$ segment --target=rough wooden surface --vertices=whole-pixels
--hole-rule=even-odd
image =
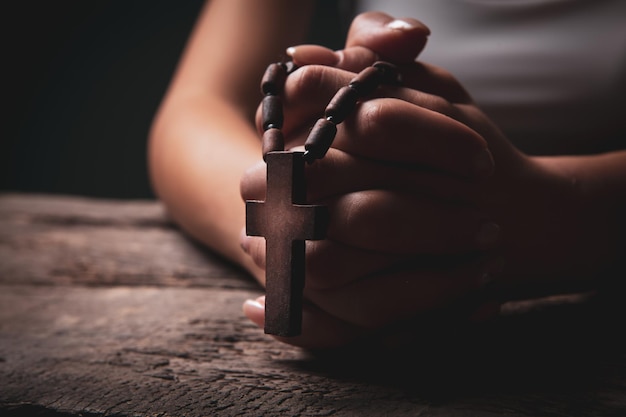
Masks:
[[[423,329],[411,348],[391,352],[366,350],[315,355],[275,342],[241,315],[241,302],[261,292],[247,276],[187,239],[168,221],[159,203],[101,201],[72,198],[4,194],[0,198],[0,416],[406,416],[626,416],[626,344],[623,340],[624,307],[608,299],[592,298],[584,302],[510,306],[508,315],[493,324],[471,328]]]

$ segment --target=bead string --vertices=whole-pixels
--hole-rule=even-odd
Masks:
[[[397,85],[401,83],[401,78],[397,67],[389,62],[377,61],[371,66],[364,69],[351,80],[348,85],[338,90],[325,109],[324,116],[317,121],[311,130],[305,142],[305,151],[302,157],[310,164],[316,159],[323,158],[332,144],[337,132],[337,125],[343,122],[354,109],[357,103],[371,94],[382,84]],[[281,131],[284,119],[282,103],[280,98],[287,76],[299,68],[291,61],[270,64],[264,74],[261,84],[261,91],[264,96],[262,103],[263,136],[262,143],[262,149],[264,161],[268,152],[277,151],[284,151],[284,137]]]

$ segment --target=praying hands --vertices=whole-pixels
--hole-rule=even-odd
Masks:
[[[519,151],[479,108],[459,82],[447,71],[418,60],[430,34],[427,27],[413,18],[397,20],[383,13],[365,13],[354,19],[343,50],[334,51],[310,44],[289,48],[289,56],[301,67],[287,78],[283,96],[286,149],[299,149],[331,98],[360,71],[379,59],[397,64],[403,77],[403,85],[378,87],[340,126],[327,156],[306,166],[307,204],[327,204],[331,219],[326,240],[307,242],[305,299],[302,336],[280,340],[310,349],[342,346],[363,337],[383,338],[400,323],[451,312],[459,320],[495,315],[500,304],[509,300],[616,287],[625,271],[623,255],[626,244],[626,152],[618,148],[609,152],[583,155],[532,156]],[[154,188],[175,221],[191,236],[237,264],[264,284],[265,247],[263,238],[244,236],[244,199],[264,199],[266,178],[260,140],[258,85],[265,67],[282,55],[287,46],[301,43],[311,10],[309,2],[212,0],[202,13],[169,90],[154,121],[150,141],[150,169]],[[263,298],[245,302],[244,313],[258,325],[264,324]],[[251,124],[257,110],[257,128]]]
[[[475,307],[481,312],[509,299],[589,289],[598,283],[587,282],[595,269],[618,261],[610,245],[597,247],[597,242],[617,242],[609,224],[599,228],[581,220],[606,214],[573,178],[587,179],[574,171],[589,163],[569,158],[531,158],[519,152],[475,105],[460,84],[446,71],[409,59],[402,66],[404,86],[380,88],[375,96],[360,103],[354,115],[341,124],[330,152],[307,168],[308,202],[329,204],[331,222],[326,240],[307,243],[307,273],[303,335],[285,341],[313,348],[339,345],[432,310],[451,308],[478,293],[489,283],[492,296]],[[378,14],[364,14],[355,20],[346,49],[338,53],[315,46],[302,46],[289,49],[296,64],[304,66],[288,78],[284,95],[287,147],[302,146],[308,130],[335,92],[350,81],[356,72],[389,53],[407,57],[417,50],[397,50],[402,43],[383,37],[364,39],[362,35],[388,23],[391,18]],[[241,185],[244,199],[264,199],[265,167],[261,162],[248,171]],[[244,237],[242,244],[258,266],[265,267],[264,239]],[[260,302],[247,304],[247,314],[260,325],[263,320]],[[600,157],[607,163],[618,163],[619,156]],[[423,28],[418,22],[410,22],[414,28]]]

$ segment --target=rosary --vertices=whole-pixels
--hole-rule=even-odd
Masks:
[[[264,96],[262,104],[263,133],[262,144],[263,157],[267,165],[267,189],[265,201],[246,201],[246,234],[250,236],[263,236],[266,241],[266,276],[265,333],[280,336],[296,336],[301,333],[302,305],[305,274],[305,240],[324,240],[329,219],[328,209],[324,205],[306,205],[305,164],[323,158],[334,140],[338,124],[342,123],[354,109],[358,102],[371,94],[382,84],[399,84],[400,76],[396,66],[386,62],[378,61],[355,76],[348,85],[338,90],[325,109],[324,116],[317,121],[306,139],[304,152],[284,151],[284,138],[281,130],[283,123],[283,110],[280,96],[288,75],[298,68],[291,62],[270,64],[261,81],[261,90]]]

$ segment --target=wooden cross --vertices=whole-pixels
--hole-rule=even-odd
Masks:
[[[328,220],[327,206],[305,205],[306,195],[303,152],[295,152],[277,151],[266,153],[267,171],[267,189],[265,201],[246,201],[246,234],[250,236],[263,236],[266,241],[266,276],[265,333],[281,336],[295,336],[301,333],[302,305],[302,296],[305,274],[305,240],[323,240]]]

